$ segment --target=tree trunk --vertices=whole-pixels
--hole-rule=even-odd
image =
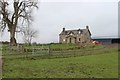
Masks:
[[[10,40],[10,46],[17,46],[17,43],[15,37],[11,37]]]
[[[31,46],[31,36],[29,39],[29,46]]]
[[[11,30],[10,33],[10,46],[16,46],[17,44],[15,37],[15,30]]]

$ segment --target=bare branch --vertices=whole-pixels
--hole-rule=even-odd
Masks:
[[[27,28],[22,28],[21,31],[23,35],[23,40],[24,38],[25,43],[31,44],[31,40],[37,36],[38,32],[38,31],[33,29],[29,27],[25,27]]]
[[[15,33],[16,29],[21,22],[22,24],[22,21],[24,22],[23,25],[24,24],[28,23],[29,25],[30,21],[34,20],[33,19],[32,14],[33,8],[38,8],[37,3],[36,1],[35,3],[35,0],[34,1],[30,0],[13,0],[12,4],[10,4],[10,5],[9,6],[9,1],[5,0],[0,0],[0,30],[4,30],[7,26],[10,32],[10,34],[11,40],[15,40],[14,36],[15,38]],[[12,10],[10,9],[9,8],[9,7],[11,5],[12,5],[12,8],[13,6]],[[19,23],[17,22],[20,21]]]

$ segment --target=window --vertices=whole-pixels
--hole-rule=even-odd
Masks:
[[[65,39],[62,40],[65,42]]]
[[[80,37],[79,40],[80,41],[81,41]]]
[[[70,44],[72,41],[70,37],[70,39]]]

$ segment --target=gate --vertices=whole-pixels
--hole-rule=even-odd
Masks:
[[[39,47],[35,46],[37,47],[33,47],[32,51],[32,55],[36,55],[45,54],[49,54],[50,52],[50,46],[37,46]]]

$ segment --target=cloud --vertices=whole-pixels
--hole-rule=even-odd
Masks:
[[[38,30],[39,30],[39,34],[38,38],[34,39],[33,42],[47,43],[52,42],[58,42],[59,38],[59,34],[62,30],[63,26],[64,27],[67,29],[77,29],[81,28],[82,29],[87,27],[85,27],[86,25],[90,26],[90,30],[92,34],[92,37],[107,36],[117,36],[118,34],[118,3],[113,0],[110,0],[114,2],[101,2],[97,1],[99,2],[44,2],[39,3],[39,10],[34,12],[34,18],[33,27]]]
[[[41,3],[40,6],[40,10],[38,11],[36,16],[40,16],[35,18],[37,22],[35,23],[38,29],[39,28],[41,33],[41,37],[40,42],[45,41],[47,42],[58,41],[59,34],[63,27],[65,27],[67,29],[74,29],[85,28],[86,25],[89,25],[90,27],[91,32],[93,37],[96,36],[117,36],[118,31],[117,20],[117,13],[118,15],[117,8],[117,3],[101,2],[97,3],[93,2],[88,3],[84,3],[78,2],[80,3],[73,2],[75,3],[65,2],[49,2],[45,3]]]
[[[40,2],[118,2],[120,0],[40,0]]]

